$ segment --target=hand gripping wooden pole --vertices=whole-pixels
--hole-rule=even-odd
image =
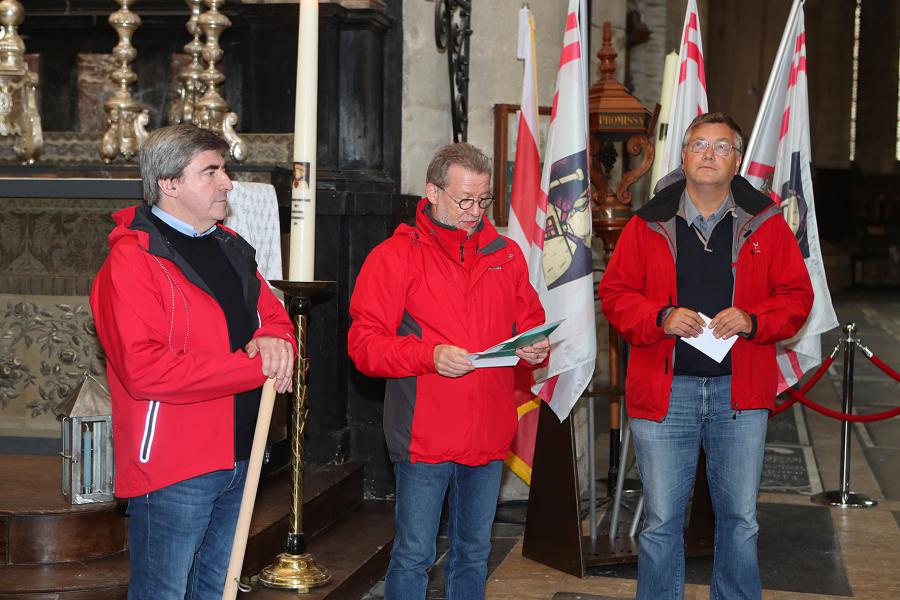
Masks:
[[[262,393],[245,484],[227,573],[222,600],[235,600],[239,587],[239,582],[259,480],[275,397],[274,379],[268,379],[263,386]]]

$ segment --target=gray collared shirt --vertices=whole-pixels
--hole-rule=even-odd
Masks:
[[[704,218],[685,190],[681,197],[679,209],[679,213],[685,220],[689,226],[693,226],[698,233],[707,241],[715,227],[727,213],[734,211],[735,207],[731,192],[728,194],[720,207],[712,214],[708,218]]]

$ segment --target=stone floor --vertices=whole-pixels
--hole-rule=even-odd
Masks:
[[[830,509],[809,502],[811,494],[838,487],[841,424],[810,410],[797,408],[779,415],[770,425],[759,510],[760,531],[759,550],[764,600],[802,600],[855,598],[873,600],[900,600],[900,419],[851,426],[851,489],[873,496],[879,504],[871,509]],[[582,580],[522,557],[521,525],[497,522],[487,593],[488,600],[600,600],[634,598],[636,569],[633,565],[595,568]],[[900,294],[872,293],[844,293],[833,296],[840,323],[856,322],[860,340],[896,370],[900,364]],[[900,385],[877,370],[859,351],[855,356],[854,399],[859,414],[878,412],[900,404]],[[843,357],[839,355],[826,377],[808,394],[812,400],[839,411]],[[688,559],[686,570],[686,599],[709,598],[708,580],[711,558]],[[428,600],[443,599],[441,558],[446,549],[446,539],[440,539],[438,564],[432,569]],[[509,505],[500,512],[502,520],[515,521],[523,508]],[[838,330],[822,337],[824,356],[837,344]],[[373,600],[383,598],[383,583],[377,584],[364,599]],[[608,530],[608,518],[600,520],[600,528]],[[605,454],[598,464],[606,465]],[[598,443],[603,452],[608,445]]]

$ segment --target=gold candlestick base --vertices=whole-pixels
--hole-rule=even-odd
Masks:
[[[311,589],[325,585],[331,581],[331,576],[325,568],[319,565],[313,557],[308,553],[297,555],[282,553],[277,556],[275,563],[263,569],[258,576],[259,582],[263,585],[270,588],[296,590],[300,593],[306,593]]]

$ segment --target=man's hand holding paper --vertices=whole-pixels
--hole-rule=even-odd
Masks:
[[[716,319],[719,319],[718,326],[722,331],[729,332],[733,327],[733,321],[729,319],[723,321],[721,316],[725,311],[721,311],[714,320],[701,313],[695,313],[704,324],[700,335],[682,336],[683,341],[720,363],[728,353],[738,337],[733,334],[723,337],[716,328]]]
[[[541,363],[545,360],[549,353],[550,346],[549,339],[544,339],[531,345],[521,347],[516,350],[516,356],[525,361],[531,365],[537,365]]]
[[[546,323],[531,329],[478,353],[467,355],[475,368],[509,366],[513,366],[521,359],[532,365],[537,365],[545,360],[549,352],[550,347],[549,336],[565,319],[551,323]]]

